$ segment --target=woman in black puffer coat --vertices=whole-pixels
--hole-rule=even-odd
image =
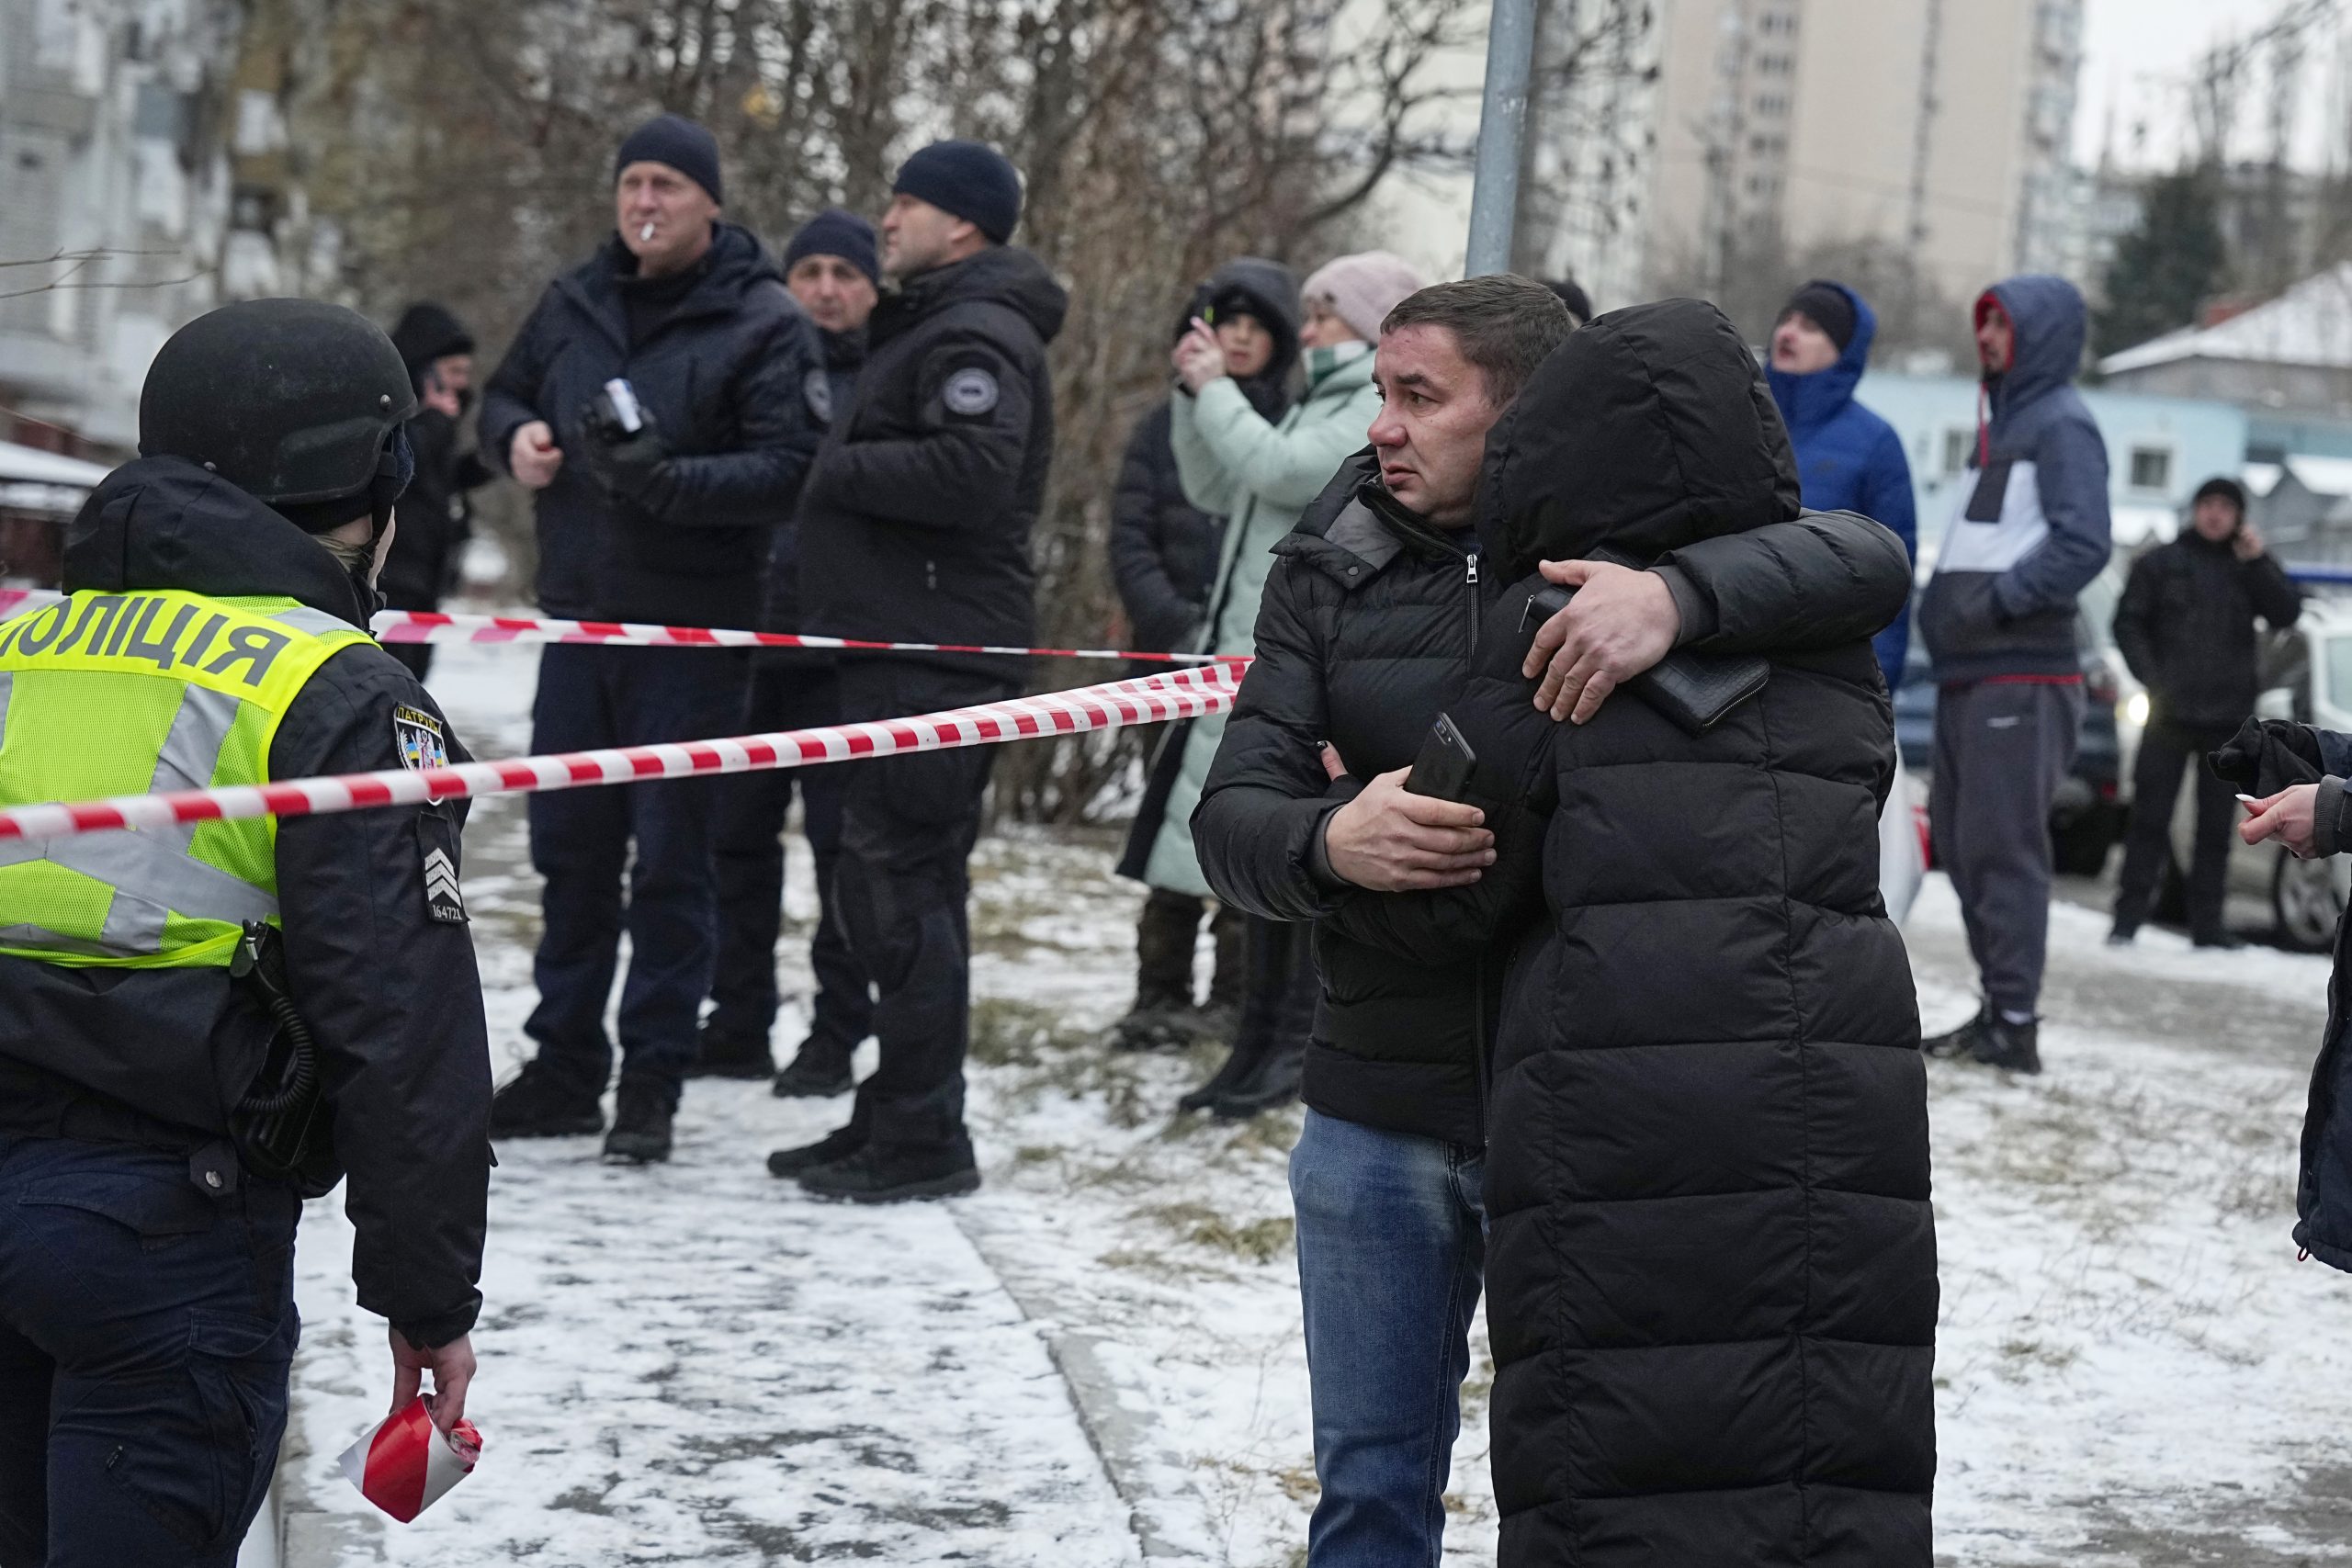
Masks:
[[[1908,957],[1879,899],[1877,818],[1894,765],[1889,701],[1867,638],[1813,653],[1701,645],[1771,656],[1769,683],[1711,733],[1693,739],[1629,691],[1580,728],[1536,713],[1519,667],[1532,632],[1530,575],[1490,613],[1471,680],[1448,710],[1479,757],[1472,791],[1498,829],[1498,863],[1476,887],[1437,895],[1351,895],[1340,917],[1351,933],[1418,960],[1513,943],[1495,1045],[1487,1185],[1495,1469],[1503,1568],[1752,1568],[1756,1563],[1928,1568],[1933,1470],[1932,1342],[1938,1305],[1923,1073]],[[1677,299],[1602,316],[1550,357],[1489,438],[1479,533],[1508,581],[1545,561],[1615,553],[1646,565],[1700,539],[1795,518],[1800,489],[1785,431],[1738,333],[1711,305]]]

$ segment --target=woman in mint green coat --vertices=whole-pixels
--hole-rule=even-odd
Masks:
[[[1229,517],[1202,651],[1249,653],[1272,548],[1348,457],[1363,446],[1381,398],[1372,380],[1374,347],[1387,311],[1425,282],[1410,265],[1386,252],[1339,257],[1311,276],[1303,288],[1306,389],[1281,421],[1269,423],[1227,375],[1212,323],[1197,322],[1174,351],[1181,392],[1172,404],[1171,442],[1183,491],[1195,507]],[[1228,1119],[1250,1116],[1295,1098],[1314,995],[1312,967],[1303,942],[1306,929],[1251,920],[1250,977],[1232,1053],[1215,1077],[1185,1098],[1185,1109],[1207,1108]],[[1142,880],[1156,888],[1209,897],[1193,849],[1188,824],[1223,733],[1223,718],[1211,716],[1189,725],[1172,777],[1159,771],[1145,805],[1158,807],[1158,828],[1140,868]]]

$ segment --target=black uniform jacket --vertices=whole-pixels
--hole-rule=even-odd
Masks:
[[[718,223],[711,249],[687,279],[639,280],[634,258],[615,235],[590,259],[549,286],[486,387],[480,428],[484,458],[505,470],[514,432],[534,419],[548,422],[566,457],[553,481],[536,496],[539,606],[553,615],[740,627],[755,624],[772,532],[785,525],[821,428],[808,404],[808,376],[824,371],[814,329],[789,295],[775,264],[747,229]],[[599,390],[613,378],[627,378],[673,455],[659,512],[609,496],[593,475],[585,413]],[[649,287],[663,297],[684,288],[640,341],[632,341],[629,295]]]
[[[477,1315],[488,1181],[491,1078],[481,988],[469,925],[432,918],[423,861],[437,848],[457,861],[464,802],[283,818],[275,852],[289,987],[322,1053],[335,1163],[347,1176],[358,1301],[421,1345],[438,1345],[469,1331]],[[141,1142],[192,1147],[217,1138],[260,1064],[269,1031],[223,969],[82,969],[0,956],[0,1125],[23,1134],[110,1126]],[[184,460],[155,457],[120,468],[95,491],[68,531],[64,581],[69,591],[183,590],[218,596],[281,595],[358,626],[366,622],[356,587],[323,547],[243,492]],[[441,723],[451,761],[467,760],[425,689],[381,648],[364,644],[330,657],[288,707],[271,748],[273,779],[383,770],[405,765],[393,712],[403,705]]]
[[[2252,713],[2259,687],[2257,616],[2275,630],[2291,626],[2301,613],[2301,593],[2268,554],[2241,562],[2229,543],[2213,543],[2191,531],[2143,556],[2133,564],[2113,623],[2117,644],[2132,671],[2149,688],[2153,717],[2164,722],[2201,730],[2231,732]]]
[[[1369,452],[1353,457],[1278,547],[1255,631],[1256,652],[1192,824],[1203,871],[1220,898],[1269,919],[1317,921],[1316,946],[1324,995],[1306,1064],[1304,1099],[1317,1111],[1360,1123],[1475,1145],[1484,1139],[1477,1072],[1499,1008],[1502,953],[1400,955],[1377,950],[1330,919],[1336,894],[1310,872],[1311,847],[1335,804],[1315,747],[1328,739],[1360,780],[1409,764],[1477,649],[1481,625],[1504,582],[1476,536],[1442,534],[1385,498]],[[1691,542],[1659,560],[1682,608],[1684,644],[1703,651],[1724,639],[1775,638],[1797,647],[1868,636],[1893,617],[1908,588],[1907,557],[1891,532],[1853,513],[1804,513],[1791,521]]]
[[[912,278],[879,306],[869,322],[870,352],[847,412],[839,411],[808,476],[798,512],[801,602],[811,632],[855,638],[1024,646],[1034,641],[1035,621],[1030,536],[1042,506],[1053,441],[1052,393],[1044,350],[1063,323],[1069,297],[1034,254],[1000,245]],[[1021,679],[1027,661],[939,656],[938,662]]]

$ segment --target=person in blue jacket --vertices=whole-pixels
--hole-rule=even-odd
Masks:
[[[1915,499],[1907,459],[1900,438],[1888,422],[1853,399],[1855,389],[1866,367],[1876,329],[1875,314],[1857,292],[1840,283],[1815,279],[1797,290],[1784,306],[1773,332],[1766,378],[1797,453],[1804,505],[1810,510],[1859,512],[1894,532],[1917,560]],[[1874,639],[1874,649],[1890,692],[1900,684],[1909,636],[1908,604]]]

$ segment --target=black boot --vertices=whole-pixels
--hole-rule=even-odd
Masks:
[[[669,1087],[661,1081],[623,1076],[618,1089],[614,1124],[605,1142],[603,1156],[606,1163],[643,1164],[667,1161],[672,1154],[674,1100]]]
[[[854,1046],[825,1035],[813,1033],[803,1042],[792,1062],[775,1076],[772,1093],[780,1098],[830,1098],[849,1092],[856,1087],[852,1063]]]
[[[1208,1109],[1252,1076],[1281,1038],[1286,998],[1297,955],[1294,929],[1287,924],[1248,917],[1248,976],[1240,1014],[1234,1030],[1232,1048],[1211,1078],[1180,1099],[1179,1111],[1194,1111]]]
[[[1972,1057],[1979,1042],[1984,1038],[1992,1020],[1992,1010],[1987,1003],[1970,1020],[1957,1028],[1943,1034],[1923,1038],[1920,1048],[1927,1055],[1941,1058]]]
[[[797,1176],[806,1170],[848,1159],[865,1145],[866,1134],[853,1125],[837,1130],[816,1143],[775,1151],[767,1156],[767,1168],[772,1175],[781,1179]]]
[[[2038,1053],[2038,1019],[2016,1023],[1995,1015],[1973,1049],[1971,1059],[1984,1066],[2030,1076],[2040,1075],[2041,1066]]]
[[[1248,917],[1232,906],[1220,905],[1210,923],[1215,950],[1215,965],[1206,1005],[1238,1017],[1245,992],[1248,964]]]
[[[798,1179],[803,1189],[820,1199],[876,1204],[954,1196],[975,1191],[981,1184],[969,1140],[961,1138],[945,1146],[886,1145],[870,1142],[842,1160],[802,1170]]]
[[[1121,1050],[1173,1049],[1187,1043],[1182,1025],[1192,1010],[1192,968],[1193,949],[1202,914],[1201,899],[1156,888],[1147,898],[1137,923],[1137,990],[1132,1010],[1113,1026],[1112,1043]]]
[[[1280,994],[1272,1048],[1263,1054],[1247,1075],[1226,1090],[1211,1105],[1212,1113],[1219,1120],[1244,1120],[1297,1099],[1320,986],[1312,955],[1311,928],[1303,924],[1288,928],[1290,942],[1288,967]]]
[[[1306,1043],[1302,1039],[1282,1041],[1263,1055],[1247,1076],[1216,1099],[1209,1110],[1220,1121],[1241,1121],[1293,1102],[1299,1096]]]
[[[494,1094],[491,1112],[491,1133],[493,1137],[520,1138],[592,1135],[605,1130],[598,1090],[569,1079],[536,1059],[525,1066],[520,1075]]]
[[[739,1079],[765,1079],[775,1072],[766,1037],[736,1034],[713,1029],[707,1021],[698,1030],[695,1059],[684,1076],[690,1077],[715,1077]]]

